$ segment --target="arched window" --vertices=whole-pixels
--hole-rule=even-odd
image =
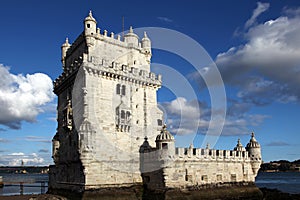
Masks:
[[[116,89],[116,94],[120,94],[121,86],[120,84],[117,84]]]
[[[126,89],[125,85],[122,85],[122,94],[124,97],[126,93]]]

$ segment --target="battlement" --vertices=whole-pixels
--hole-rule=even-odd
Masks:
[[[190,160],[188,159],[199,160],[205,160],[214,161],[212,160],[218,161],[222,160],[223,161],[243,161],[250,160],[249,152],[247,151],[224,150],[207,149],[195,148],[194,148],[176,148],[175,150],[175,154],[176,158],[181,159]]]
[[[71,65],[71,67],[68,67],[54,82],[54,87],[57,87],[63,83],[69,77],[76,73],[82,62],[85,69],[88,73],[112,79],[119,79],[137,84],[156,87],[160,87],[162,82],[162,77],[159,73],[158,75],[152,72],[148,72],[144,70],[134,67],[129,67],[126,65],[115,62],[108,64],[107,60],[92,56],[88,58],[88,54],[84,54],[83,57],[79,57],[79,61],[75,60]]]
[[[97,28],[96,34],[90,35],[85,35],[85,34],[84,30],[71,45],[70,43],[70,47],[67,49],[66,54],[67,57],[71,55],[81,44],[85,42],[87,37],[89,38],[93,38],[96,40],[97,40],[108,43],[110,45],[119,46],[125,48],[129,48],[138,50],[142,53],[150,53],[142,51],[142,42],[144,38],[140,40],[139,39],[137,35],[136,36],[137,40],[138,38],[138,42],[136,43],[132,43],[125,41],[126,34],[122,39],[120,34],[119,33],[116,37],[114,33],[112,31],[108,37],[108,31],[104,29],[103,33],[100,32],[100,28]],[[146,33],[144,37],[148,37],[146,35]],[[136,35],[133,33],[132,33],[132,34]]]

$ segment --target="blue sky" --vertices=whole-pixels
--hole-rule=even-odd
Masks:
[[[160,27],[175,30],[188,36],[198,42],[205,49],[220,71],[226,90],[227,114],[224,128],[222,134],[214,148],[232,149],[239,137],[245,146],[253,130],[256,134],[256,138],[262,144],[263,161],[284,159],[291,160],[300,159],[300,125],[299,120],[300,114],[300,2],[287,0],[279,1],[245,1],[233,0],[219,1],[215,0],[191,1],[122,1],[118,2],[104,1],[39,1],[35,0],[21,1],[12,0],[1,3],[0,12],[0,84],[0,165],[19,165],[21,159],[28,165],[45,165],[51,163],[51,141],[56,129],[56,97],[51,93],[52,82],[61,72],[61,56],[60,47],[67,36],[72,43],[83,30],[83,20],[91,9],[99,27],[117,33],[122,32],[122,16],[124,16],[126,30],[131,24],[134,28],[145,27]],[[175,95],[164,86],[158,93],[158,100],[168,114],[167,122],[171,124],[170,130],[176,134],[176,124],[171,125],[180,117],[176,111],[176,105],[192,113],[197,111],[194,107],[196,101],[200,107],[200,121],[198,134],[194,140],[194,146],[201,146],[210,117],[211,107],[209,92],[202,79],[189,62],[172,53],[153,49],[152,62],[170,66],[189,80],[196,92],[197,99]],[[178,133],[188,137],[190,124],[187,122],[182,125],[185,131]],[[209,76],[210,69],[209,65],[204,76]],[[193,121],[192,114],[185,121]],[[178,135],[179,145],[181,139]]]

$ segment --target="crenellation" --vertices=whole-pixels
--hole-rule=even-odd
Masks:
[[[248,152],[244,151],[223,150],[210,149],[204,148],[206,149],[198,148],[182,148],[176,147],[175,152],[175,157],[176,157],[180,160],[184,159],[204,161],[204,160],[215,161],[238,161],[242,162],[247,161],[251,161],[251,160],[248,155]]]

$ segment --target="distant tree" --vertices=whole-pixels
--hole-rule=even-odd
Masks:
[[[278,171],[286,171],[290,170],[290,168],[291,164],[289,163],[283,163],[285,162],[281,163],[278,169],[280,170]]]
[[[293,161],[294,164],[300,164],[300,159]]]

